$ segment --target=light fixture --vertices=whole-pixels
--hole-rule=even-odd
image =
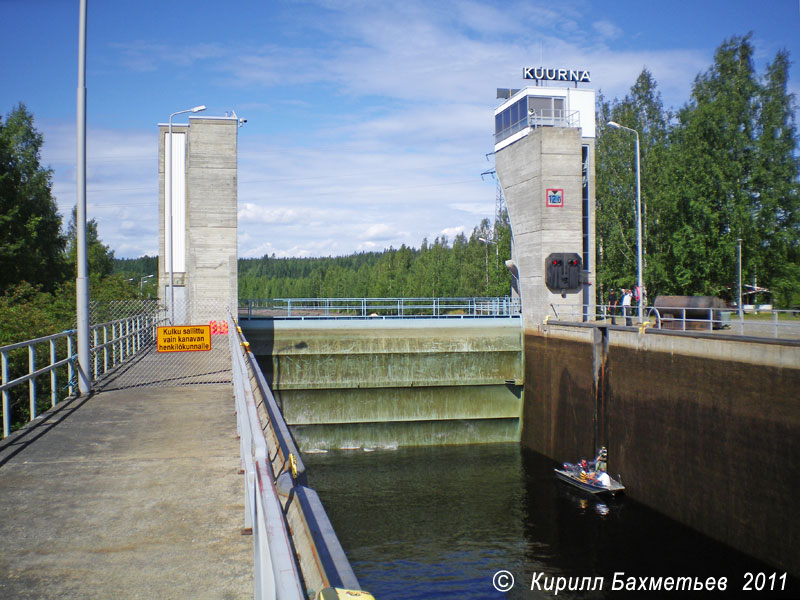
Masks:
[[[639,305],[638,309],[639,323],[643,322],[644,289],[643,284],[642,245],[641,195],[640,174],[640,152],[639,135],[637,130],[623,126],[613,121],[609,121],[607,125],[612,128],[625,130],[635,134],[636,164],[636,201],[637,223],[637,284],[639,292]]]

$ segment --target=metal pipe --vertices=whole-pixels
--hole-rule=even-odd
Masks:
[[[58,400],[57,397],[57,371],[54,369],[50,371],[50,382],[51,408],[56,406]],[[54,364],[56,361],[56,344],[54,339],[50,339],[50,365]]]
[[[80,0],[78,78],[77,99],[77,184],[76,247],[77,251],[76,286],[76,311],[78,339],[79,388],[80,394],[87,394],[92,390],[90,372],[89,307],[89,289],[86,226],[86,44],[87,0]]]
[[[29,418],[32,422],[37,416],[37,405],[36,400],[37,392],[36,379],[33,377],[28,380],[29,388],[29,409],[30,411]],[[35,349],[33,344],[28,346],[29,370],[29,374],[33,374],[36,370]]]
[[[738,264],[737,279],[738,299],[737,304],[739,320],[741,321],[743,319],[742,296],[742,273],[741,275],[742,267],[741,255],[742,253],[742,238],[737,238],[738,246]]]
[[[7,437],[10,433],[10,395],[9,391],[5,386],[8,382],[9,375],[7,354],[4,351],[0,353],[0,370],[2,373],[0,380],[3,386],[2,397],[3,421],[3,438]]]

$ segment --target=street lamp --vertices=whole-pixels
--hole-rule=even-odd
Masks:
[[[640,148],[638,131],[634,129],[623,126],[613,121],[609,121],[607,125],[613,128],[626,130],[635,134],[636,160],[636,194],[637,230],[637,284],[639,291],[639,323],[643,323],[643,309],[644,297],[643,278],[642,255],[642,232],[641,209],[640,161]]]
[[[179,111],[170,114],[166,144],[165,171],[165,203],[168,208],[168,225],[166,233],[167,261],[168,265],[169,277],[170,315],[170,324],[174,324],[174,281],[173,258],[173,239],[172,235],[173,221],[172,198],[172,120],[174,116],[190,112],[195,113],[206,110],[206,105],[200,105],[192,108]]]
[[[740,321],[743,319],[742,296],[742,275],[741,271],[742,261],[741,262],[742,254],[742,238],[737,238],[738,246],[738,274],[737,279],[738,297],[737,306],[739,319]]]
[[[155,274],[149,274],[151,275],[144,276],[140,278],[140,294],[143,293],[143,285],[144,281],[151,278],[155,276]]]
[[[77,165],[76,250],[76,306],[78,361],[78,385],[80,394],[87,394],[92,391],[92,383],[90,357],[89,279],[87,246],[86,191],[86,139],[87,135],[86,122],[86,56],[87,34],[87,0],[81,0],[79,6],[79,38],[77,104],[76,117],[77,151]]]
[[[489,281],[488,266],[488,246],[493,243],[496,247],[496,254],[499,255],[499,251],[496,242],[482,237],[478,237],[478,240],[485,244],[485,262],[486,284],[486,292],[488,296]]]

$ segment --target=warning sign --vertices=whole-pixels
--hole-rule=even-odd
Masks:
[[[564,189],[546,189],[546,207],[562,207],[564,200]]]
[[[158,352],[211,351],[211,338],[210,325],[182,325],[180,326],[159,326],[157,333],[157,344]]]

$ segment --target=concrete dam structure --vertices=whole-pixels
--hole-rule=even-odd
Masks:
[[[519,318],[431,319],[426,318],[346,320],[244,320],[240,323],[301,450],[315,449],[499,442],[518,442],[521,429],[523,368],[522,335]]]

